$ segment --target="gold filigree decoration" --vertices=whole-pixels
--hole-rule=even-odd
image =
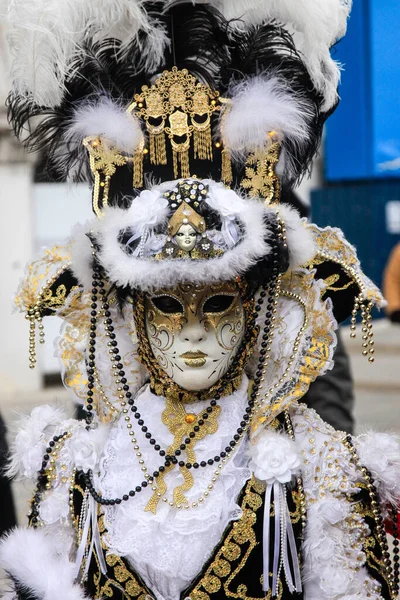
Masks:
[[[324,281],[326,288],[322,292],[323,296],[328,290],[336,292],[340,291],[344,291],[348,289],[352,284],[353,286],[353,281],[350,280],[349,282],[342,286],[338,286],[334,285],[340,280],[340,275],[338,274],[334,274],[325,278]]]
[[[51,248],[46,250],[44,255],[37,260],[29,264],[26,274],[20,285],[19,289],[15,298],[15,303],[21,311],[26,312],[37,305],[40,300],[41,304],[44,296],[47,298],[49,308],[59,307],[63,302],[59,302],[62,292],[56,292],[55,296],[51,289],[52,285],[65,270],[70,266],[71,260],[71,245],[62,246],[56,245]]]
[[[90,158],[90,167],[94,177],[94,184],[92,202],[93,212],[100,218],[102,217],[104,208],[108,205],[110,180],[112,176],[116,173],[117,168],[126,165],[129,159],[121,153],[116,147],[109,145],[106,141],[99,137],[89,136],[83,140],[83,144],[87,148]],[[137,151],[143,151],[143,144]]]
[[[166,146],[166,135],[169,140],[172,152],[175,178],[180,176],[185,178],[190,176],[189,153],[193,137],[193,153],[195,159],[204,160],[212,160],[211,116],[215,112],[220,110],[219,93],[202,84],[185,69],[181,70],[174,67],[169,71],[164,71],[151,87],[143,86],[140,93],[136,94],[129,110],[144,121],[150,137],[150,162],[154,165],[166,165],[168,161]]]
[[[195,416],[191,414],[189,419],[182,402],[172,400],[168,397],[166,401],[166,406],[162,414],[162,421],[168,428],[170,432],[174,437],[174,442],[167,448],[167,455],[173,455],[178,450],[184,439],[190,434],[200,418],[204,410]],[[194,449],[196,442],[202,440],[207,436],[216,433],[218,429],[218,418],[221,412],[221,406],[215,406],[210,414],[208,419],[195,435],[191,443],[186,449],[187,457],[187,461],[193,464],[196,462],[196,455]],[[176,505],[183,507],[189,506],[187,499],[183,493],[193,488],[194,480],[192,473],[185,467],[178,467],[185,483],[176,487],[173,493],[173,498]],[[148,503],[145,510],[156,513],[157,507],[162,495],[166,494],[167,488],[165,482],[165,475],[173,469],[176,465],[170,465],[165,472],[160,474],[156,481],[157,488]]]
[[[67,311],[64,315],[65,320],[58,343],[58,355],[62,365],[62,372],[63,382],[65,386],[73,391],[77,398],[83,401],[86,399],[87,385],[88,382],[86,373],[85,356],[85,349],[87,348],[90,324],[89,316],[91,303],[90,294],[86,293],[83,294],[75,292],[69,299],[66,307]]]
[[[29,365],[32,370],[36,363],[36,325],[38,325],[40,343],[44,344],[44,327],[42,323],[43,316],[61,311],[66,302],[68,294],[76,290],[76,286],[69,291],[64,284],[55,285],[57,281],[70,266],[71,260],[70,253],[71,249],[70,245],[64,246],[56,245],[50,249],[46,250],[44,256],[28,265],[26,276],[21,283],[14,302],[20,310],[26,312],[26,319],[30,321],[29,340]]]
[[[384,306],[384,300],[382,295],[378,288],[373,283],[363,272],[355,249],[344,237],[340,229],[331,227],[321,228],[314,224],[308,224],[307,228],[313,236],[317,249],[316,255],[307,266],[311,269],[327,261],[337,263],[350,279],[354,283],[357,285],[364,300],[371,301],[379,307]]]
[[[263,198],[266,204],[270,204],[279,202],[280,194],[280,182],[275,172],[275,168],[279,160],[280,150],[280,146],[279,142],[273,142],[269,148],[262,152],[250,154],[247,160],[245,171],[245,177],[241,182],[241,187],[248,191],[249,197]]]
[[[262,425],[268,424],[279,414],[294,402],[300,400],[308,390],[311,383],[328,369],[331,363],[336,343],[336,337],[334,333],[335,323],[331,310],[325,301],[321,300],[321,291],[324,287],[324,282],[314,279],[315,272],[302,269],[301,271],[291,272],[282,277],[282,286],[276,323],[276,334],[273,338],[270,366],[265,379],[262,404],[253,421],[252,428],[253,433]],[[296,318],[296,324],[288,328],[289,314],[293,320],[296,307],[300,309]]]
[[[371,312],[374,306],[381,308],[385,306],[385,302],[380,291],[363,272],[354,247],[345,239],[342,232],[336,228],[327,227],[322,229],[312,224],[307,227],[312,233],[317,249],[317,253],[307,266],[312,269],[324,263],[331,263],[337,266],[337,273],[331,274],[330,278],[337,277],[337,281],[343,278],[346,282],[339,286],[328,286],[325,291],[332,291],[336,294],[354,286],[353,298],[354,302],[351,313],[350,338],[356,338],[356,331],[357,313],[361,312],[363,340],[362,347],[362,355],[368,358],[370,363],[374,363],[374,345],[372,327],[372,317]],[[348,298],[344,298],[347,303]]]

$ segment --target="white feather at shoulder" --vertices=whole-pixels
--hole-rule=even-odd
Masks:
[[[393,434],[369,432],[355,438],[354,442],[359,454],[361,464],[365,466],[370,470],[380,498],[382,503],[389,503],[400,506],[400,440],[399,436]]]
[[[17,424],[18,432],[13,443],[12,442],[8,472],[9,477],[26,478],[34,478],[40,469],[47,444],[61,423],[67,422],[67,416],[62,409],[46,405],[35,408],[29,416],[23,416]]]

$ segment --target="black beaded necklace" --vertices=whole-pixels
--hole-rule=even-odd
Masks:
[[[279,254],[278,245],[275,241],[272,250],[272,280],[262,286],[250,327],[254,326],[265,299],[268,294],[266,316],[263,331],[259,362],[255,374],[254,383],[246,409],[239,426],[232,439],[221,453],[205,461],[192,463],[178,460],[181,454],[191,442],[210,415],[224,391],[223,387],[218,388],[214,398],[210,402],[210,406],[203,412],[202,416],[179,449],[175,450],[174,455],[167,455],[149,431],[133,400],[123,368],[108,304],[105,297],[106,292],[102,278],[102,268],[98,263],[94,263],[93,270],[91,316],[88,362],[88,387],[86,409],[88,414],[86,420],[88,428],[92,422],[96,338],[97,320],[98,294],[100,294],[105,318],[105,323],[110,339],[110,353],[114,354],[114,359],[117,363],[118,374],[121,378],[124,394],[134,416],[152,447],[164,458],[164,462],[149,478],[120,498],[110,499],[103,498],[95,489],[93,483],[93,474],[90,469],[85,475],[85,481],[88,490],[95,500],[102,505],[114,505],[130,499],[139,493],[151,483],[172,464],[189,469],[210,466],[229,456],[234,450],[243,434],[248,428],[253,415],[256,397],[260,386],[263,368],[271,331],[271,320],[279,270]],[[244,344],[248,341],[245,335]]]

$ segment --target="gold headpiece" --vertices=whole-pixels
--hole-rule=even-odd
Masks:
[[[192,137],[194,159],[207,160],[212,160],[211,116],[215,112],[220,110],[221,105],[218,101],[219,93],[200,83],[186,69],[182,70],[173,67],[171,71],[165,71],[151,87],[143,86],[141,92],[135,95],[135,101],[129,109],[145,121],[146,127],[150,137],[150,162],[154,165],[167,165],[166,136],[168,136],[173,151],[174,177],[190,178],[189,153]]]
[[[150,165],[163,166],[170,164],[172,151],[173,173],[175,179],[195,177],[190,171],[190,155],[195,160],[214,162],[221,164],[221,181],[228,186],[232,184],[233,175],[230,149],[224,146],[224,120],[230,109],[230,101],[221,97],[218,92],[201,83],[185,69],[181,70],[174,67],[169,71],[164,71],[156,80],[152,86],[143,86],[140,93],[135,95],[135,100],[126,110],[144,123],[148,134],[148,149],[146,145],[147,141],[144,134],[137,147],[130,153],[121,151],[100,136],[85,138],[84,143],[89,152],[91,169],[94,175],[93,210],[100,218],[103,214],[103,209],[107,206],[111,179],[119,168],[132,165],[133,171],[133,189],[143,188],[144,160],[147,155]],[[262,197],[269,203],[279,201],[280,188],[279,179],[274,171],[280,155],[280,143],[276,138],[275,132],[271,131],[268,135],[265,148],[248,156],[245,168],[245,176],[241,178],[240,184],[250,197]],[[215,150],[220,154],[214,161],[212,135],[212,116],[223,109],[224,113],[221,122],[221,139],[215,142]]]

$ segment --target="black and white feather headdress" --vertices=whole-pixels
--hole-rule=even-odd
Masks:
[[[330,47],[345,33],[351,0],[159,0],[64,0],[61,11],[59,0],[2,0],[9,24],[9,37],[13,55],[13,88],[8,99],[9,117],[17,134],[23,135],[28,148],[46,154],[52,176],[90,182],[93,187],[93,208],[99,219],[90,224],[90,243],[86,235],[77,234],[75,276],[82,282],[89,281],[92,242],[111,281],[122,287],[154,288],[169,281],[168,273],[173,273],[173,281],[209,281],[245,275],[259,282],[268,275],[268,256],[271,238],[275,238],[281,214],[287,225],[287,250],[281,260],[293,269],[310,262],[317,249],[310,233],[295,213],[278,208],[280,184],[292,187],[307,171],[318,149],[325,120],[336,107],[340,67],[330,56]],[[170,206],[166,208],[164,195],[192,177],[208,186],[214,217],[204,233],[216,252],[186,263],[158,257],[169,243],[167,225],[174,212]],[[337,271],[337,261],[318,261],[317,270],[324,279]],[[341,317],[346,315],[358,289],[356,282],[350,290]],[[236,227],[236,239],[223,239],[227,220]],[[226,187],[230,188],[232,207],[226,210]],[[140,206],[153,193],[153,205]]]
[[[245,156],[263,146],[268,132],[274,129],[283,145],[278,171],[283,180],[291,184],[299,179],[309,166],[319,144],[324,121],[336,105],[339,67],[330,57],[329,49],[345,32],[350,0],[304,0],[294,3],[288,0],[215,0],[194,2],[174,1],[112,0],[108,1],[66,0],[61,7],[58,0],[40,0],[11,2],[3,1],[8,6],[9,38],[14,57],[12,72],[14,85],[9,100],[10,117],[18,135],[37,116],[43,116],[43,120],[27,139],[26,144],[34,150],[44,150],[52,166],[51,173],[78,179],[87,177],[87,158],[81,142],[86,136],[102,135],[122,149],[132,149],[140,136],[138,123],[124,112],[142,85],[152,84],[155,76],[174,65],[191,73],[231,101],[231,109],[224,122],[224,139],[238,167]],[[214,175],[214,165],[204,169],[203,175]],[[214,122],[213,133],[218,137],[220,124]]]

